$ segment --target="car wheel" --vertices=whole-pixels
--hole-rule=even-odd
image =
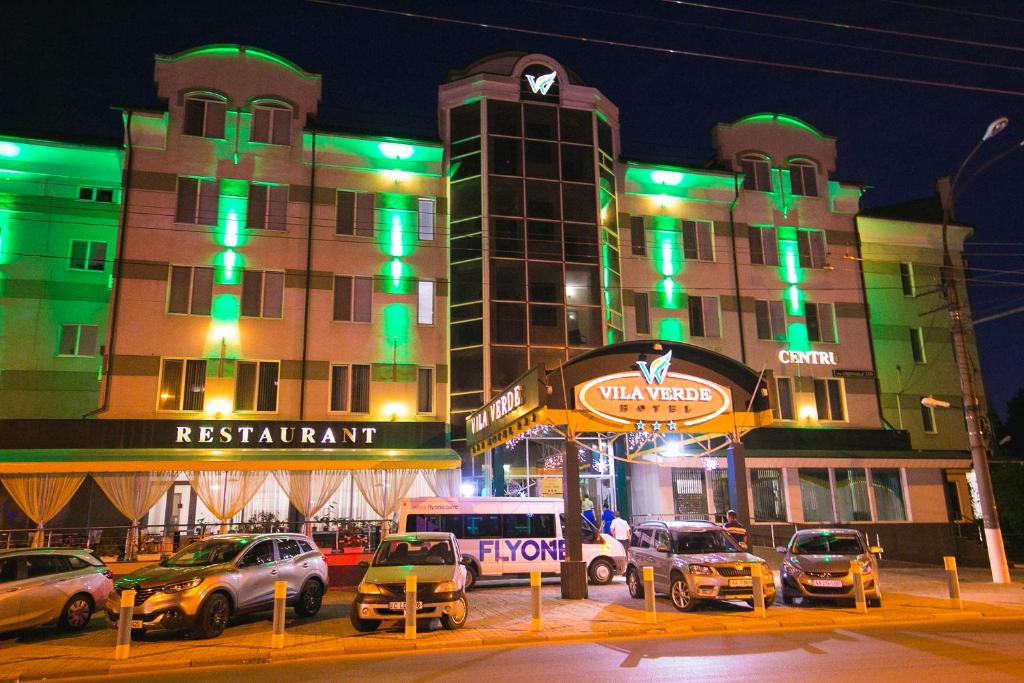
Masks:
[[[469,591],[475,588],[478,577],[478,573],[474,566],[468,566],[467,569],[466,581],[465,590]]]
[[[468,618],[468,603],[463,595],[456,602],[452,612],[441,616],[441,622],[443,627],[448,630],[455,630],[464,626]]]
[[[591,563],[588,574],[589,574],[590,583],[594,585],[605,585],[611,582],[614,576],[614,570],[610,562],[605,559],[598,559]]]
[[[90,596],[83,594],[78,594],[73,596],[65,605],[58,620],[58,626],[62,631],[75,632],[84,629],[88,624],[92,616],[93,610],[93,602]]]
[[[220,593],[213,593],[202,604],[197,615],[196,623],[193,629],[193,633],[197,638],[206,639],[218,637],[224,630],[230,615],[230,605],[226,596]]]
[[[626,570],[626,581],[630,596],[636,599],[644,599],[644,587],[635,568],[631,566]]]
[[[694,611],[698,602],[689,594],[685,579],[679,575],[673,576],[670,591],[670,596],[674,607],[678,610],[684,612]]]
[[[303,617],[311,617],[316,615],[321,608],[323,597],[323,588],[320,582],[312,578],[304,584],[294,608],[296,615]]]

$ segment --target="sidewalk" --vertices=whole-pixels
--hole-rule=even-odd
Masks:
[[[115,633],[98,616],[83,633],[68,636],[47,628],[0,637],[0,680],[17,680],[169,670],[184,667],[250,663],[385,652],[583,639],[592,640],[635,635],[666,635],[685,637],[741,632],[909,624],[933,621],[988,618],[1024,618],[1024,573],[1015,574],[1016,585],[996,586],[984,582],[988,574],[981,569],[962,572],[963,611],[952,610],[945,593],[944,572],[934,569],[894,569],[883,573],[884,606],[862,615],[849,608],[773,605],[760,620],[742,603],[716,605],[688,614],[676,612],[666,598],[658,597],[657,624],[646,623],[642,602],[630,598],[621,578],[608,586],[590,587],[590,600],[563,601],[554,580],[543,587],[543,631],[530,632],[529,589],[524,585],[483,586],[469,595],[470,613],[468,625],[460,631],[444,631],[435,620],[431,632],[419,634],[415,640],[405,640],[400,630],[358,635],[349,623],[348,610],[353,594],[346,591],[330,591],[319,616],[309,621],[288,617],[285,649],[270,650],[270,615],[262,614],[239,618],[216,640],[194,641],[177,634],[155,634],[132,644],[130,660],[114,662]]]

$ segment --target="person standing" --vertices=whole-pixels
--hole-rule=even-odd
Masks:
[[[630,543],[630,539],[631,529],[629,524],[619,514],[617,510],[613,514],[613,518],[610,524],[610,533],[615,539],[621,542],[624,548],[628,547]]]
[[[594,510],[594,504],[589,495],[585,493],[581,504],[583,516],[589,520],[596,528],[597,525]]]
[[[747,531],[738,520],[737,513],[733,510],[727,511],[727,520],[723,526],[731,536],[739,545],[741,549],[747,550]]]
[[[610,510],[608,505],[606,503],[603,507],[602,515],[603,533],[607,534],[611,533],[610,529],[610,525],[614,517],[614,513]]]

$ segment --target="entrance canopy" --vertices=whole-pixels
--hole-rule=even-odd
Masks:
[[[564,428],[568,435],[584,432],[633,435],[629,438],[632,454],[656,454],[689,443],[700,443],[707,452],[732,442],[749,430],[772,423],[768,389],[762,374],[726,356],[696,346],[661,340],[616,343],[581,355],[552,370],[537,366],[501,391],[496,398],[467,418],[467,443],[475,455],[529,432],[547,427]]]

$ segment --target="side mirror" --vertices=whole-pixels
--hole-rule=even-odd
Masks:
[[[869,549],[870,553],[875,554],[875,555],[882,554],[884,551],[882,547],[878,546],[871,546]]]
[[[668,552],[669,548],[667,544],[661,543],[660,543],[655,548],[657,552]]]
[[[363,560],[357,563],[360,568],[367,569],[369,568],[369,562],[365,560]]]
[[[775,550],[780,553],[781,553],[785,554],[787,551],[786,546],[783,546],[779,545],[781,546],[776,546]]]

